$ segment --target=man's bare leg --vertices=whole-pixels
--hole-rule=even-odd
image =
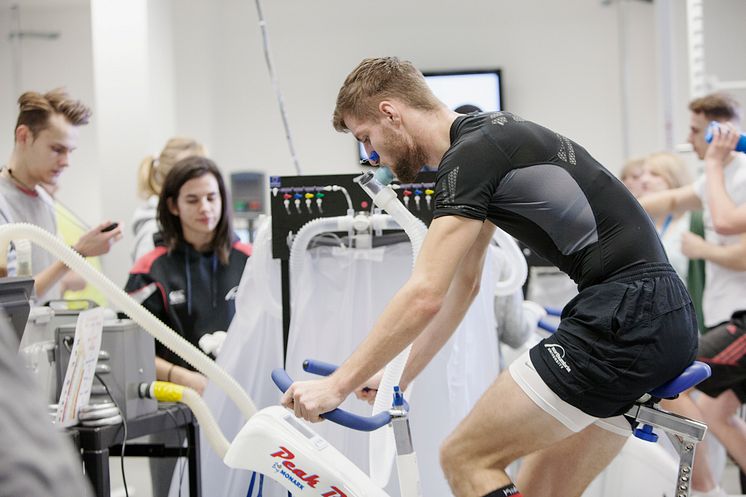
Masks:
[[[452,490],[457,497],[480,497],[512,483],[504,470],[509,464],[520,457],[546,448],[571,436],[573,432],[539,407],[526,395],[506,370],[497,379],[479,400],[471,412],[447,439],[441,449],[441,463]],[[603,457],[612,448],[603,448],[599,457]],[[587,450],[595,453],[600,448],[594,447]]]
[[[702,412],[703,420],[711,431],[722,443],[730,455],[743,471],[746,471],[746,422],[737,415],[737,410],[741,406],[741,402],[732,390],[727,390],[715,398],[704,395],[699,396],[695,402]]]
[[[583,430],[551,446],[523,458],[517,479],[517,486],[525,497],[579,497],[597,475],[614,459],[624,445],[628,437],[622,436],[595,425],[591,425]]]

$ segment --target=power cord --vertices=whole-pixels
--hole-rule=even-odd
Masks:
[[[191,445],[187,445],[187,449],[186,460],[182,457],[177,458],[177,463],[179,466],[179,489],[178,496],[181,497],[182,493],[184,472],[188,459],[189,453],[192,449]],[[184,443],[186,440],[186,434],[182,435],[182,430],[176,417],[170,410],[165,411],[173,421],[177,434],[179,447],[183,447]],[[187,422],[186,415],[182,413],[184,420],[184,428]]]
[[[120,461],[121,472],[125,493],[125,497],[129,497],[128,489],[124,464],[125,451],[128,431],[126,417],[124,412],[112,394],[107,384],[98,373],[94,373],[95,378],[101,383],[112,402],[119,412],[123,429],[123,437]],[[68,352],[72,353],[72,347],[73,337],[70,336],[63,338],[62,343]]]
[[[123,411],[110,391],[107,385],[99,374],[95,372],[95,376],[105,389],[112,401],[119,411],[122,419],[123,435],[123,440],[121,445],[120,464],[125,493],[125,497],[129,497],[128,489],[124,465],[125,449],[126,448],[127,436],[128,431],[126,417]]]
[[[286,139],[294,166],[298,175],[302,175],[300,164],[294,147],[288,119],[281,90],[273,66],[272,58],[269,46],[269,37],[267,23],[264,17],[260,0],[255,0],[260,29],[262,37],[263,49],[265,60],[273,88],[275,92],[285,132]]]

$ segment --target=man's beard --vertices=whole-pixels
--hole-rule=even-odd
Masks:
[[[421,147],[416,144],[408,145],[402,138],[391,133],[387,133],[386,139],[393,148],[402,150],[402,153],[392,161],[391,168],[398,180],[404,183],[410,183],[414,181],[418,173],[426,163],[427,159],[425,154]]]

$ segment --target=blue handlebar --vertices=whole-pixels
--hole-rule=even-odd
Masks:
[[[303,363],[303,367],[304,371],[313,374],[321,376],[328,376],[332,374],[336,370],[338,366],[333,364],[313,359],[306,359]]]
[[[557,332],[557,326],[554,325],[548,322],[543,320],[539,320],[537,324],[538,327],[548,332],[553,334]]]
[[[550,307],[544,307],[545,310],[549,316],[561,317],[562,313],[562,309]]]
[[[338,367],[337,365],[313,359],[306,359],[303,363],[303,368],[307,373],[323,376],[328,376],[335,372]],[[398,407],[403,407],[405,411],[409,411],[410,407],[407,401],[403,398],[403,394],[400,393],[402,403],[395,406]],[[395,387],[394,397],[397,399],[396,392],[398,387]],[[364,391],[371,390],[366,387]]]
[[[323,414],[321,417],[346,427],[361,431],[370,432],[388,424],[391,420],[391,416],[388,412],[384,411],[374,416],[367,417],[354,414],[338,408]],[[273,370],[271,375],[274,382],[283,393],[292,385],[293,381],[284,369],[278,368]],[[314,372],[306,368],[306,363],[311,363],[318,365],[332,366],[334,368],[325,375],[331,374],[336,367],[329,364],[318,361],[306,361],[303,368],[310,372]]]

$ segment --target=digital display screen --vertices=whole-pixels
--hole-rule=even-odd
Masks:
[[[311,439],[315,437],[315,433],[313,432],[307,427],[293,416],[288,414],[289,415],[284,416],[284,420],[307,438]]]

